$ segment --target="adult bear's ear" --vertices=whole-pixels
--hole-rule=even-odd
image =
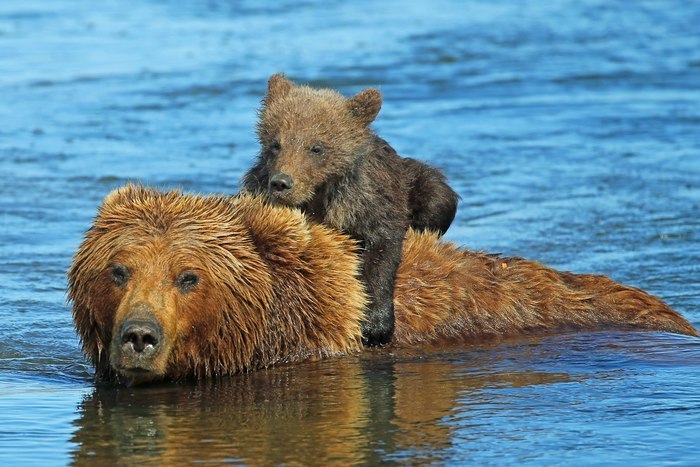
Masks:
[[[112,190],[102,201],[102,207],[106,207],[115,204],[119,203],[123,196],[123,186]]]
[[[101,206],[103,209],[113,205],[123,204],[129,202],[142,202],[147,199],[162,195],[165,196],[166,194],[145,186],[140,182],[134,183],[130,181],[123,186],[113,189],[104,199]],[[183,193],[179,190],[170,190],[167,194],[167,196],[174,197],[178,197]]]
[[[126,185],[113,189],[104,199],[102,203],[102,209],[112,205],[120,204],[128,200],[135,198],[137,194],[144,191],[142,184],[135,184],[130,181]]]
[[[285,77],[284,73],[280,72],[271,76],[268,81],[267,93],[265,97],[265,103],[268,103],[275,99],[283,97],[287,95],[294,84]]]
[[[351,112],[362,124],[367,125],[375,119],[381,108],[382,102],[382,96],[379,90],[374,88],[369,88],[362,91],[347,101],[347,105]]]
[[[252,241],[263,260],[269,263],[281,265],[288,267],[299,264],[311,241],[310,228],[305,216],[299,211],[270,205],[261,197],[248,194],[241,194],[231,199],[240,215],[244,225],[248,227]]]

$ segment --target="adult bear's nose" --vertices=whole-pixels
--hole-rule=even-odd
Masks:
[[[121,327],[120,340],[123,350],[127,351],[132,351],[138,354],[144,353],[149,354],[157,350],[159,344],[162,340],[162,331],[160,326],[157,322],[149,321],[134,321],[126,321]]]
[[[269,182],[270,192],[280,194],[289,190],[293,187],[293,181],[291,177],[287,174],[283,173],[277,173],[271,177]]]

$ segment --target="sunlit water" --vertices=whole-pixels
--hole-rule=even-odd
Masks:
[[[587,333],[508,341],[500,344],[368,353],[337,360],[285,367],[213,382],[130,389],[94,386],[91,370],[81,356],[65,300],[65,270],[101,199],[113,188],[131,179],[198,192],[233,192],[256,151],[254,132],[255,112],[270,74],[284,70],[291,78],[351,94],[369,86],[380,86],[386,101],[375,128],[402,153],[441,166],[463,199],[448,238],[473,248],[529,257],[566,270],[601,273],[659,295],[699,326],[700,267],[700,3],[610,0],[534,2],[451,1],[411,2],[246,2],[7,0],[0,2],[0,325],[0,461],[1,465],[178,461],[265,463],[460,463],[697,463],[700,431],[700,340],[659,333]]]

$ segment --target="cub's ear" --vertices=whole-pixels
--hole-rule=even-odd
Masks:
[[[362,123],[367,125],[375,119],[381,108],[382,102],[382,97],[379,89],[369,88],[360,92],[348,100],[347,104],[352,114]]]
[[[280,72],[271,76],[268,81],[267,93],[265,97],[265,103],[268,103],[277,98],[281,98],[288,94],[288,93],[294,84],[285,77],[284,73]]]

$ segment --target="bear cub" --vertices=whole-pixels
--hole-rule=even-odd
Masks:
[[[409,227],[419,230],[428,229],[443,233],[448,229],[455,216],[459,196],[446,184],[444,175],[438,170],[413,159],[400,157],[388,143],[376,135],[370,127],[381,108],[382,97],[378,89],[366,89],[349,99],[330,89],[317,89],[292,83],[281,72],[270,77],[267,92],[262,102],[257,129],[261,150],[257,161],[243,178],[244,189],[265,195],[271,202],[301,209],[310,218],[343,231],[361,245],[362,275],[370,300],[362,330],[364,344],[371,346],[390,343],[394,328],[393,294],[397,268],[400,263],[403,239]]]

